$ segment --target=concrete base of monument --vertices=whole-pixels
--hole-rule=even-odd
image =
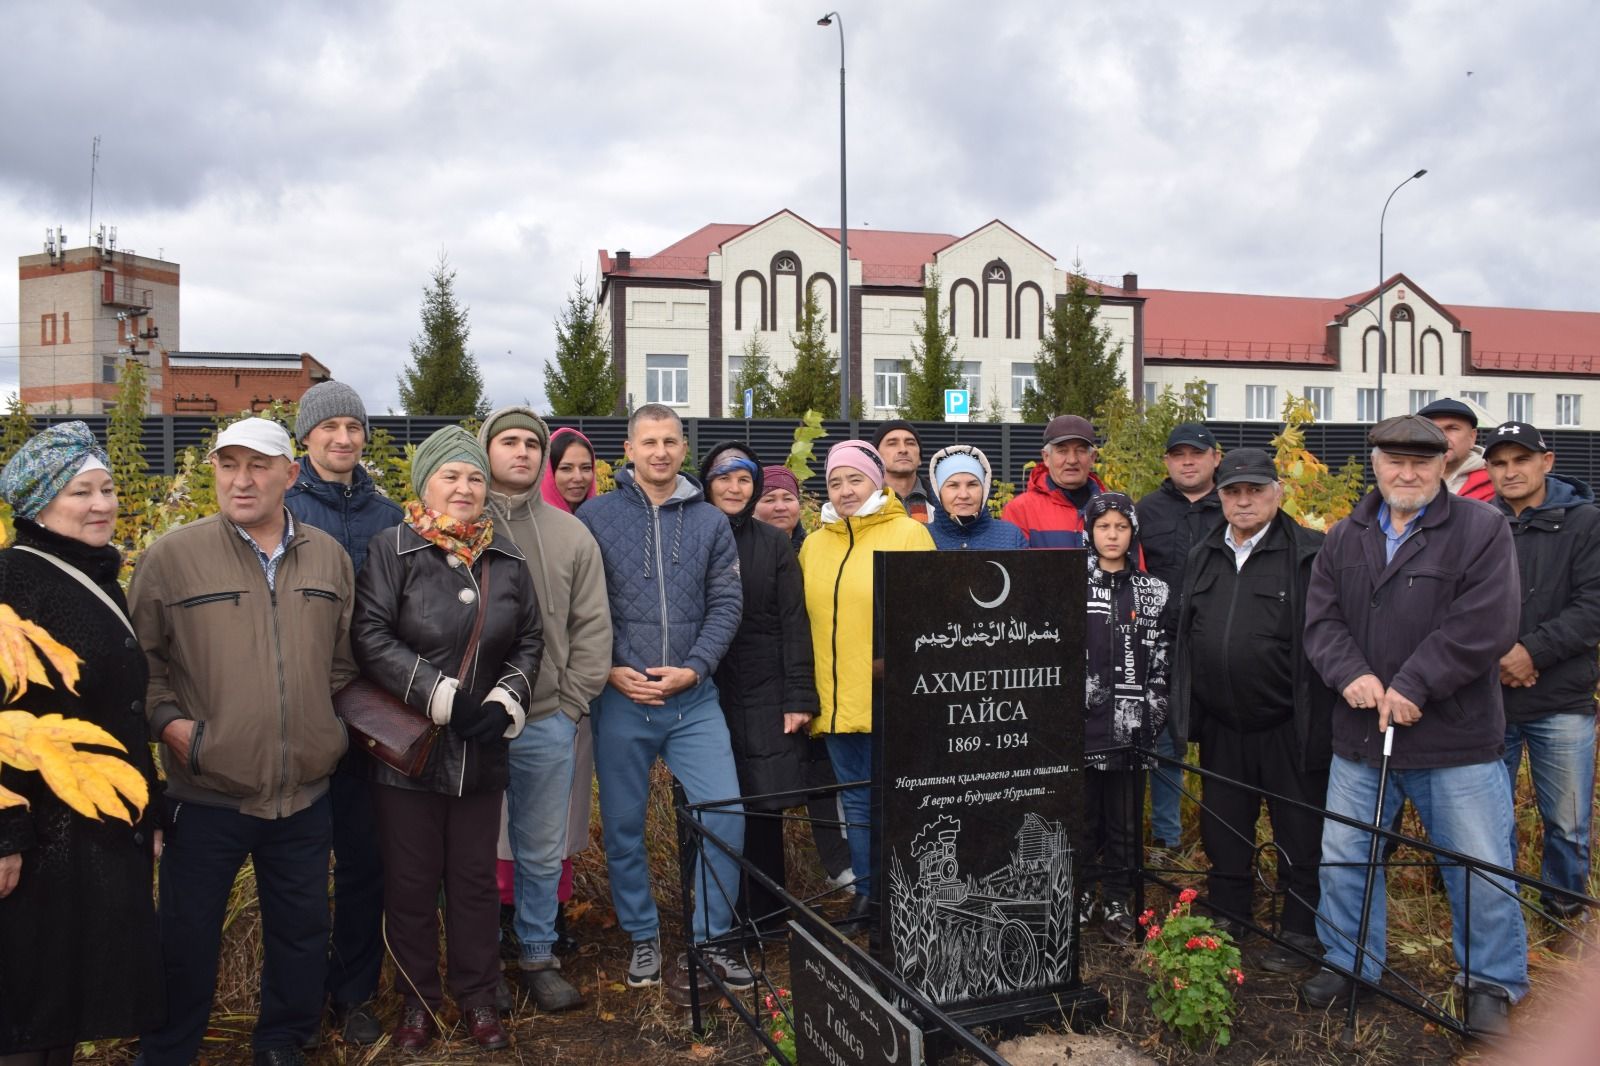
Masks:
[[[1157,1061],[1142,1053],[1118,1037],[1106,1034],[1069,1032],[1025,1036],[1006,1041],[995,1048],[996,1052],[1014,1066],[1060,1066],[1069,1062],[1074,1066],[1149,1066]]]
[[[991,1035],[987,1038],[1007,1037],[1009,1043],[1036,1038],[1027,1034],[1036,1026],[1065,1024],[1074,1031],[1073,1035],[1088,1034],[1105,1024],[1109,1010],[1108,1000],[1097,988],[1083,987],[1069,991],[1031,997],[1021,997],[978,1007],[948,1009],[946,1013],[964,1028],[971,1030],[982,1028]],[[930,1050],[929,1061],[934,1061],[941,1050],[942,1038],[936,1029],[928,1026],[925,1037]]]

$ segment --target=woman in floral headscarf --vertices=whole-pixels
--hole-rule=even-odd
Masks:
[[[117,580],[122,558],[111,543],[119,503],[104,453],[83,421],[52,425],[25,444],[0,473],[0,496],[13,509],[16,543],[0,554],[0,605],[62,644],[81,660],[74,679],[48,664],[46,678],[27,678],[5,707],[84,720],[103,728],[124,748],[114,756],[127,761],[146,781],[150,798],[143,815],[131,822],[87,818],[56,797],[39,774],[8,767],[0,772],[0,784],[28,802],[0,809],[0,1062],[8,1066],[65,1066],[79,1041],[131,1036],[159,1023],[164,1015],[159,945],[151,892],[152,860],[161,843],[155,815],[161,806],[143,710],[147,673],[145,658],[127,620],[126,601]]]
[[[405,1004],[392,1043],[401,1050],[419,1050],[432,1042],[443,995],[438,966],[437,899],[443,885],[450,988],[472,1040],[488,1051],[510,1043],[494,1007],[499,976],[499,905],[495,869],[500,810],[508,778],[508,742],[521,731],[541,660],[543,644],[538,605],[526,562],[510,536],[498,537],[486,508],[489,461],[477,438],[453,425],[430,436],[414,454],[411,475],[417,497],[404,504],[404,522],[373,537],[359,580],[350,636],[365,676],[443,728],[423,769],[415,778],[375,761],[374,790],[384,868],[386,933],[399,970],[396,983]],[[482,622],[475,653],[463,661],[482,609]]]

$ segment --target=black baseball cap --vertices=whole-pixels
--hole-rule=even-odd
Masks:
[[[1214,435],[1205,426],[1195,423],[1184,423],[1175,427],[1168,435],[1165,451],[1170,452],[1176,447],[1188,445],[1201,450],[1215,449],[1217,445]]]
[[[1534,453],[1548,453],[1550,449],[1536,428],[1526,423],[1514,421],[1503,423],[1488,435],[1484,450],[1485,457],[1501,444],[1518,444]]]
[[[1084,417],[1073,415],[1060,415],[1050,420],[1045,429],[1043,442],[1046,447],[1062,441],[1077,439],[1093,446],[1095,442],[1095,431],[1091,422]]]
[[[1447,397],[1428,403],[1415,413],[1425,418],[1444,417],[1456,417],[1470,423],[1474,428],[1478,428],[1478,416],[1472,408],[1461,400]]]
[[[1278,481],[1279,477],[1273,457],[1267,451],[1257,448],[1239,448],[1228,452],[1220,461],[1216,477],[1216,484],[1219,489],[1234,483],[1270,484]]]
[[[1430,419],[1418,413],[1390,417],[1376,424],[1368,433],[1368,444],[1392,454],[1429,457],[1443,454],[1449,450],[1448,440],[1441,429]]]

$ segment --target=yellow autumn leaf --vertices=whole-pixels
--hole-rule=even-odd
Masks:
[[[44,629],[35,623],[20,617],[10,605],[0,603],[0,680],[7,702],[20,698],[27,690],[30,681],[52,688],[40,656],[56,670],[68,691],[76,694],[81,660],[71,649],[57,641]]]
[[[79,814],[98,820],[104,815],[129,823],[144,811],[149,799],[147,785],[142,775],[125,760],[102,752],[78,749],[81,743],[123,751],[127,750],[116,738],[94,723],[53,714],[38,716],[15,710],[0,712],[0,761],[22,769],[38,771],[55,795]]]
[[[23,797],[18,794],[0,786],[0,810],[15,806],[30,807],[29,802]]]

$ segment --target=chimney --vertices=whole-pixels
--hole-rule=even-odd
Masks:
[[[619,249],[615,254],[614,268],[616,272],[623,273],[629,272],[631,268],[631,252],[625,249]]]
[[[1135,273],[1124,273],[1122,287],[1127,292],[1138,292],[1138,275]]]

